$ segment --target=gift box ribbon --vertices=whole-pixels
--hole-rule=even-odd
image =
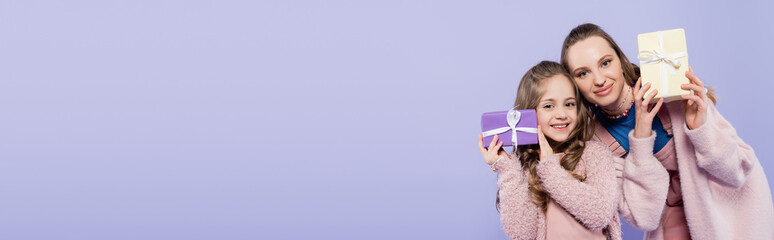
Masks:
[[[660,50],[655,49],[650,51],[646,50],[640,51],[638,57],[640,61],[640,65],[653,64],[657,64],[663,62],[666,64],[662,64],[662,83],[661,96],[667,96],[669,86],[668,88],[667,68],[672,74],[676,73],[675,69],[679,69],[681,64],[678,58],[687,57],[687,52],[680,52],[670,56],[667,56],[661,52],[663,52],[663,42],[662,31],[657,32]],[[671,66],[673,68],[668,68],[667,65]]]
[[[482,133],[484,138],[485,137],[499,134],[509,131],[507,130],[512,130],[512,142],[514,147],[518,145],[517,142],[517,136],[516,132],[518,131],[530,133],[537,133],[537,128],[527,127],[515,127],[519,122],[521,118],[521,112],[514,109],[510,109],[507,114],[507,122],[509,126],[505,127],[498,128],[486,131]]]

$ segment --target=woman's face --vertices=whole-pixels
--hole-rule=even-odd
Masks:
[[[541,80],[540,85],[544,92],[540,98],[536,111],[538,124],[545,136],[557,142],[562,142],[566,141],[570,133],[577,125],[577,110],[574,86],[572,84],[571,80],[563,75],[555,75],[549,78]]]
[[[593,36],[576,43],[568,48],[566,56],[571,75],[579,88],[583,96],[590,102],[604,108],[616,106],[621,97],[621,93],[626,83],[624,78],[620,60],[615,51],[604,38],[597,36]]]

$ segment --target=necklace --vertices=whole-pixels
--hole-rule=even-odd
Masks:
[[[635,102],[634,103],[634,98],[632,98],[631,102],[628,108],[625,108],[627,109],[623,111],[623,113],[616,115],[608,115],[606,112],[605,115],[606,117],[610,119],[618,119],[627,116],[629,111],[631,110]],[[618,109],[620,109],[625,103],[625,101],[624,101],[619,105]],[[631,92],[627,92],[627,94],[631,95]],[[633,88],[630,89],[633,90]]]
[[[631,109],[634,104],[634,100],[632,100],[631,103],[631,105],[622,113],[618,115],[609,115],[605,113],[605,116],[610,119],[618,119],[624,117],[628,115],[628,113]]]

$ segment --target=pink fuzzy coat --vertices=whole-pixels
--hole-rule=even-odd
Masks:
[[[574,178],[559,165],[560,154],[541,161],[537,168],[543,187],[555,201],[587,228],[591,230],[607,229],[608,235],[611,239],[621,239],[621,225],[616,211],[626,219],[644,226],[655,228],[662,210],[668,187],[668,174],[655,157],[643,153],[652,152],[652,146],[632,149],[634,153],[645,152],[633,155],[641,158],[625,160],[614,156],[607,146],[597,141],[589,141],[574,172],[585,176],[586,180],[582,182]],[[517,159],[507,159],[498,163],[500,208],[501,222],[507,236],[512,239],[546,239],[545,214],[531,201],[527,180],[528,172],[523,169]],[[633,197],[637,200],[632,204],[626,197]]]
[[[686,218],[692,239],[774,239],[774,206],[766,177],[752,148],[739,138],[734,128],[721,116],[712,103],[708,103],[708,117],[706,123],[695,129],[689,130],[685,122],[685,112],[682,101],[676,101],[664,105],[659,116],[666,127],[671,126],[674,141]],[[663,239],[662,233],[661,216],[652,216],[644,215],[640,218],[629,219],[623,215],[632,225],[646,231],[646,239]],[[630,132],[630,152],[627,158],[642,154],[641,158],[651,155],[656,134],[644,139],[633,139]],[[597,123],[595,136],[601,141],[607,143],[614,154],[620,156],[625,153],[609,133]],[[652,201],[656,201],[653,197],[629,195],[624,191],[624,198],[629,200],[629,206],[647,205]],[[637,174],[628,177],[644,184],[652,181],[648,175]],[[648,149],[650,152],[640,151],[634,149]],[[664,200],[659,201],[663,208]]]

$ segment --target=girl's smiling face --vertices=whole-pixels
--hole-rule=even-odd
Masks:
[[[540,87],[543,93],[540,98],[536,110],[538,124],[545,135],[547,137],[557,142],[563,142],[567,140],[571,131],[577,127],[577,100],[575,97],[575,89],[570,79],[563,75],[555,75],[540,81]]]

